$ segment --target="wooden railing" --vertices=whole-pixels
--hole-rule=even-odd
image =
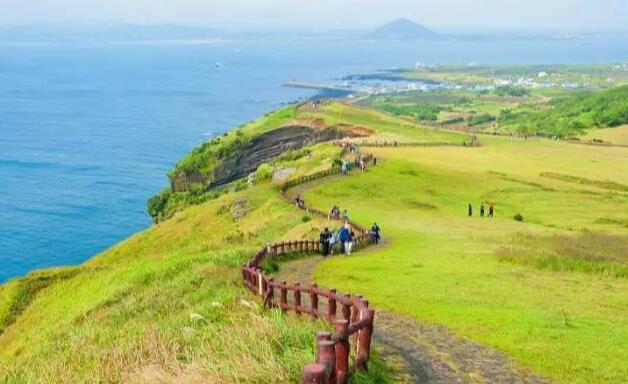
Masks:
[[[355,343],[355,370],[367,371],[374,324],[374,310],[370,308],[368,301],[361,296],[338,292],[334,289],[322,289],[315,284],[303,285],[298,281],[290,284],[285,281],[277,281],[261,269],[262,263],[267,257],[276,257],[292,253],[321,253],[321,245],[319,241],[311,240],[297,240],[270,244],[258,251],[242,269],[242,280],[251,292],[261,298],[266,308],[278,308],[284,312],[291,311],[300,316],[305,314],[315,319],[326,321],[334,326],[334,332],[318,332],[316,336],[317,346],[316,363],[304,366],[302,373],[302,383],[325,384],[337,383],[342,384],[347,382],[350,369],[351,340]],[[289,201],[286,191],[291,187],[342,172],[339,166],[289,181],[281,187],[281,195]],[[360,233],[353,238],[355,248],[371,245],[371,235],[366,229],[347,219],[347,224]],[[305,206],[298,207],[321,218],[332,219],[325,212]],[[370,160],[372,156],[366,155],[364,161]]]

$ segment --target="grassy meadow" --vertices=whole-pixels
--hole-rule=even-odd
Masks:
[[[316,331],[325,329],[325,325],[261,309],[256,298],[248,294],[241,283],[240,268],[255,250],[267,242],[287,236],[291,238],[312,238],[322,224],[313,218],[305,220],[302,213],[280,199],[275,189],[265,184],[247,191],[226,195],[206,204],[189,208],[172,218],[130,238],[78,267],[39,271],[0,287],[0,383],[164,383],[168,382],[211,383],[252,382],[257,383],[296,382],[303,365],[314,361],[315,349],[314,336]]]
[[[375,308],[387,309],[432,324],[442,325],[458,335],[499,349],[540,375],[564,383],[621,383],[628,375],[628,177],[627,148],[577,145],[558,141],[480,136],[482,147],[376,148],[361,149],[378,157],[378,166],[345,178],[323,181],[304,193],[307,204],[326,210],[335,204],[348,208],[351,218],[365,225],[377,221],[383,231],[384,245],[329,260],[318,265],[315,276],[321,286],[365,294]],[[274,240],[314,239],[327,223],[303,213],[280,197],[278,181],[260,180],[252,189],[242,182],[220,194],[203,190],[196,200],[174,201],[171,216],[78,266],[38,271],[0,286],[0,383],[127,383],[212,382],[285,383],[298,381],[303,364],[314,362],[314,334],[326,325],[262,309],[241,283],[240,266],[261,246]],[[333,102],[314,111],[293,106],[269,114],[193,151],[174,168],[208,171],[242,142],[294,119],[309,120],[325,126],[358,127],[373,134],[367,140],[462,143],[468,137],[462,133],[423,126],[411,118]],[[324,143],[283,154],[264,167],[285,172],[287,180],[328,168],[340,155],[340,148]],[[389,382],[388,370],[375,355],[368,375],[352,377],[355,383]],[[624,126],[615,131],[597,130],[588,132],[621,143]],[[478,218],[480,202],[495,204],[496,218]],[[467,203],[474,204],[474,217],[467,217]]]
[[[328,207],[334,204],[349,208],[351,218],[365,224],[376,221],[382,228],[386,246],[323,262],[315,275],[320,284],[366,295],[375,306],[411,316],[425,322],[444,325],[457,334],[496,347],[543,376],[565,383],[621,383],[628,375],[628,252],[628,174],[628,156],[625,148],[586,147],[540,140],[520,141],[482,138],[485,146],[478,148],[423,148],[373,149],[381,165],[365,173],[330,184],[322,184],[307,193],[304,198],[317,206]],[[495,203],[496,218],[478,217],[480,202]],[[474,217],[468,218],[466,209],[469,202],[475,207]],[[523,221],[513,220],[515,214],[521,214]]]

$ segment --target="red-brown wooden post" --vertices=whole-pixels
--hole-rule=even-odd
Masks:
[[[343,297],[342,308],[342,318],[348,321],[349,322],[351,318],[351,304],[345,302],[350,300],[350,295],[348,294],[343,294],[342,297]]]
[[[368,367],[368,362],[370,355],[370,348],[373,330],[374,316],[374,310],[368,308],[364,308],[362,312],[362,318],[370,318],[370,325],[359,331],[358,342],[357,354],[356,361],[356,369],[363,371],[367,371]]]
[[[274,305],[274,278],[269,278],[267,286],[267,291],[264,304],[269,308],[272,308]]]
[[[281,254],[284,254],[285,252],[284,248],[285,244],[285,243],[283,240],[280,244]]]
[[[317,342],[317,362],[320,364],[325,366],[324,380],[326,384],[330,384],[335,383],[336,378],[335,371],[336,356],[335,347],[335,342],[326,340],[322,340]]]
[[[295,311],[297,315],[301,315],[301,300],[300,281],[299,283],[298,281],[294,283],[294,295]]]
[[[352,305],[351,324],[355,323],[357,321],[360,314],[361,308],[360,303],[362,300],[362,295],[356,294],[358,295],[354,295],[354,305]]]
[[[310,298],[312,314],[315,318],[319,317],[318,310],[318,294],[315,292],[318,288],[317,284],[314,283],[310,285]]]
[[[328,302],[328,320],[333,323],[335,319],[336,315],[336,301],[334,297],[333,297],[336,293],[336,289],[332,289],[329,291]]]
[[[299,252],[302,253],[304,252],[304,242],[305,241],[301,240],[299,242]]]
[[[336,344],[335,352],[336,360],[335,368],[336,370],[336,382],[346,384],[349,366],[349,357],[350,347],[347,335],[349,323],[345,320],[337,320],[335,324],[336,335],[340,337]]]
[[[304,366],[302,373],[302,377],[301,382],[303,384],[324,384],[323,377],[325,372],[326,366],[319,364],[309,364]]]
[[[281,283],[280,298],[280,306],[281,310],[285,312],[287,309],[287,285],[286,281],[282,281]]]

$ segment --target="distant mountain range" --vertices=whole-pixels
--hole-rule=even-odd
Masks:
[[[438,34],[427,28],[410,20],[401,18],[392,21],[380,27],[364,36],[365,39],[386,40],[425,40],[437,38]]]

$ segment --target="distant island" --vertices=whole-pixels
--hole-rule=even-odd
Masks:
[[[364,36],[365,39],[386,40],[419,40],[432,39],[438,36],[435,32],[419,24],[407,19],[400,18],[392,21],[380,27]]]

